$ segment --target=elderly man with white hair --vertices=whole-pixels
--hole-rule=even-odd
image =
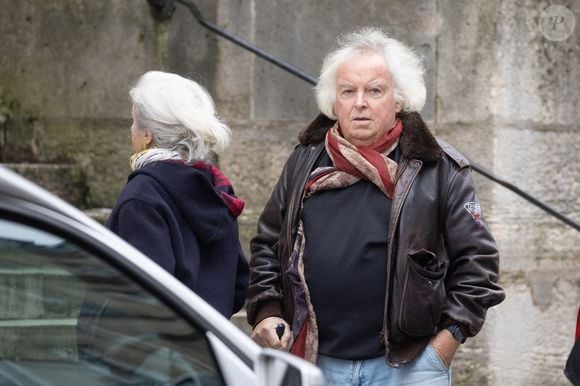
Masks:
[[[253,327],[252,338],[263,346],[285,348],[291,344],[290,351],[320,365],[330,385],[450,385],[451,379],[450,366],[459,344],[480,332],[488,308],[501,302],[506,295],[498,285],[499,257],[496,244],[484,219],[476,194],[468,161],[452,147],[432,135],[420,115],[426,96],[421,60],[415,52],[379,29],[366,28],[344,35],[339,41],[339,47],[325,58],[315,92],[321,113],[299,136],[300,144],[291,155],[259,220],[257,235],[251,240],[250,282],[247,307],[248,321]]]

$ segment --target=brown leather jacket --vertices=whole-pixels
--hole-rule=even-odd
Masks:
[[[410,361],[418,355],[437,331],[451,323],[459,323],[467,337],[476,335],[483,325],[488,308],[501,302],[506,295],[498,284],[499,257],[496,244],[481,214],[468,161],[452,147],[434,138],[418,113],[400,114],[404,127],[400,140],[402,156],[398,171],[390,218],[387,259],[390,270],[386,284],[384,333],[387,363],[396,366]],[[288,160],[258,223],[258,232],[251,242],[251,273],[247,307],[248,321],[252,326],[268,316],[281,316],[292,325],[296,310],[290,295],[293,287],[282,273],[294,244],[300,204],[306,180],[324,149],[324,135],[333,122],[320,115],[300,135],[300,144]]]

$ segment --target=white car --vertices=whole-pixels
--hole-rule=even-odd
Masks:
[[[266,386],[289,385],[323,385],[324,381],[321,371],[315,366],[285,352],[262,348],[194,293],[144,255],[80,211],[12,171],[0,165],[0,385],[173,385],[186,386],[217,385]]]

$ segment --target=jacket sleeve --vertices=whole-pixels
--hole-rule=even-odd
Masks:
[[[496,243],[485,220],[478,200],[474,190],[474,184],[470,168],[465,167],[455,171],[451,178],[444,206],[444,225],[443,229],[449,261],[448,273],[446,278],[447,296],[447,304],[444,311],[443,324],[449,324],[454,321],[459,323],[463,328],[467,336],[473,336],[477,334],[483,325],[488,308],[498,304],[506,297],[502,288],[498,285],[499,267],[499,255]]]
[[[132,199],[125,202],[113,213],[107,225],[111,230],[140,251],[149,257],[171,274],[175,274],[175,258],[168,226],[162,214],[153,206],[147,203],[137,199]]]
[[[251,255],[250,266],[250,280],[248,293],[247,312],[248,323],[253,326],[265,318],[272,316],[283,317],[283,310],[282,301],[283,297],[282,282],[281,259],[278,255],[278,245],[283,227],[283,223],[286,219],[288,206],[293,178],[292,174],[295,167],[297,150],[290,157],[286,163],[270,197],[258,221],[256,236],[250,242]]]
[[[232,313],[233,314],[239,311],[243,306],[245,302],[248,286],[248,278],[249,272],[248,263],[240,247],[240,251],[238,257],[236,272],[235,292],[234,299],[234,303]]]

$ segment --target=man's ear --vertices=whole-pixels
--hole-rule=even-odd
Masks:
[[[396,111],[397,113],[401,112],[403,105],[403,103],[398,101],[396,103]]]

